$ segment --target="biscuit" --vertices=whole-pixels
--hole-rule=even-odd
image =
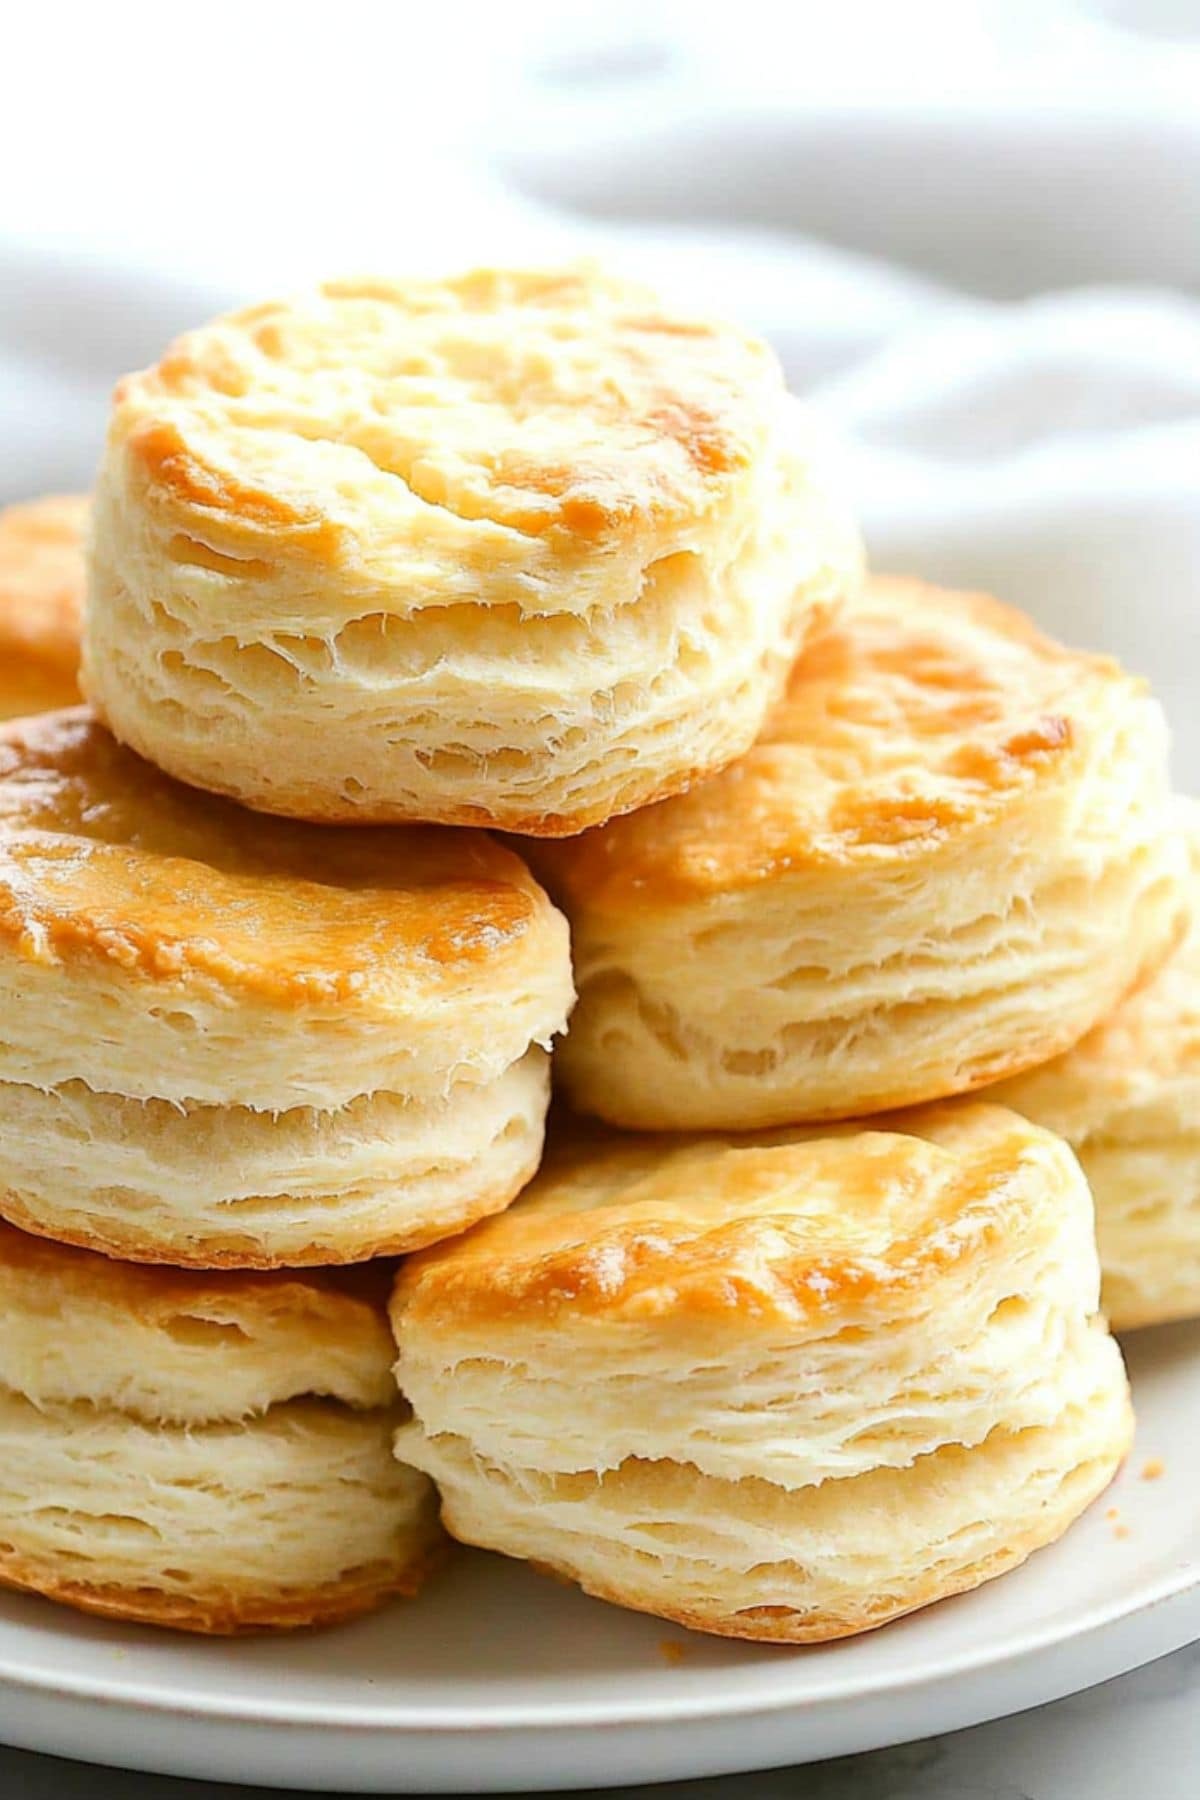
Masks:
[[[1099,1285],[1090,1194],[1074,1157],[1062,1141],[1004,1109],[966,1102],[864,1123],[736,1138],[581,1138],[554,1151],[536,1182],[507,1214],[414,1258],[400,1269],[392,1303],[400,1382],[415,1415],[397,1434],[397,1454],[435,1478],[451,1535],[549,1567],[604,1598],[721,1635],[792,1642],[822,1641],[864,1630],[996,1575],[1058,1536],[1109,1481],[1130,1441],[1131,1414],[1120,1354],[1096,1311]]]
[[[827,493],[807,431],[767,346],[731,326],[667,310],[648,290],[580,268],[556,273],[478,272],[447,281],[330,283],[309,295],[232,314],[188,335],[118,388],[98,490],[85,654],[85,688],[118,737],[175,775],[268,812],[334,822],[433,821],[563,835],[681,789],[749,747],[800,643],[859,574],[860,544],[842,504]]]
[[[548,1093],[547,1043],[565,1019],[572,993],[566,925],[517,856],[481,833],[415,828],[344,833],[263,818],[180,786],[118,745],[82,708],[0,727],[0,1214],[26,1229],[138,1261],[254,1267],[357,1261],[430,1242],[508,1203],[538,1167]]]
[[[391,1347],[378,1280],[340,1281],[328,1274],[210,1275],[141,1269],[0,1227],[0,1582],[114,1618],[220,1635],[332,1624],[417,1588],[442,1544],[431,1485],[391,1456],[391,1435],[403,1413],[390,1375]]]
[[[983,596],[941,592],[911,580],[877,580],[796,663],[787,693],[751,753],[703,787],[564,844],[536,846],[533,864],[571,920],[579,1000],[559,1065],[573,1104],[619,1125],[646,1128],[749,1128],[857,1115],[961,1094],[1062,1053],[1167,956],[1181,929],[1183,850],[1169,823],[1166,728],[1159,706],[1111,660],[1065,650],[1038,634],[1022,616]]]
[[[90,502],[82,496],[48,497],[0,510],[0,719],[68,705],[77,700],[84,575],[83,542]]]
[[[1200,1315],[1200,927],[1200,876],[1194,876],[1191,892],[1193,926],[1182,948],[1152,980],[1064,1056],[992,1090],[987,1097],[1012,1107],[1068,1139],[1078,1154],[1094,1194],[1103,1280],[1102,1303],[1114,1329],[1126,1329]],[[1200,808],[1189,807],[1190,841],[1200,870]]]

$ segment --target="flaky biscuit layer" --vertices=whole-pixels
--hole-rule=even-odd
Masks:
[[[720,1481],[671,1462],[628,1462],[600,1474],[554,1475],[474,1457],[464,1440],[401,1429],[397,1447],[433,1476],[443,1496],[443,1521],[455,1538],[522,1558],[578,1584],[594,1596],[705,1632],[763,1642],[819,1643],[853,1635],[999,1576],[1060,1536],[1108,1484],[1133,1435],[1129,1400],[1113,1376],[1113,1346],[1105,1339],[1094,1388],[1081,1406],[1058,1415],[1049,1426],[1012,1434],[999,1430],[981,1447],[938,1451],[901,1470],[889,1469],[840,1482],[789,1490],[757,1480]]]
[[[84,708],[0,726],[0,1214],[29,1229],[141,1260],[258,1267],[365,1259],[429,1242],[507,1204],[537,1166],[548,1094],[545,1046],[564,1023],[572,993],[567,927],[518,857],[482,834],[417,828],[341,833],[267,819],[181,786],[119,746]]]
[[[401,1254],[448,1236],[511,1202],[539,1167],[549,1095],[549,1058],[536,1047],[488,1084],[457,1083],[443,1101],[423,1102],[375,1092],[334,1110],[300,1108],[281,1113],[132,1099],[95,1092],[79,1081],[44,1090],[19,1082],[0,1081],[0,1214],[25,1230],[132,1260],[209,1268],[305,1267]]]
[[[1103,1278],[1103,1308],[1119,1330],[1200,1314],[1200,929],[1200,883],[1193,877],[1189,893],[1193,924],[1184,945],[1159,973],[1065,1055],[993,1090],[989,1095],[1066,1137],[1077,1151],[1094,1193]],[[1179,828],[1199,864],[1196,803],[1183,804]]]
[[[942,593],[911,581],[879,581],[795,664],[788,693],[750,754],[694,792],[559,845],[538,846],[534,863],[571,919],[579,998],[559,1067],[573,1101],[615,1123],[640,1128],[753,1127],[855,1115],[967,1091],[1054,1056],[1075,1042],[1164,960],[1182,928],[1184,853],[1170,822],[1165,721],[1143,687],[1107,660],[1067,651],[1043,638],[1020,616],[983,597]]]
[[[584,1133],[557,1148],[526,1195],[504,1216],[409,1260],[392,1297],[400,1382],[415,1416],[397,1435],[397,1454],[434,1476],[452,1534],[557,1569],[604,1597],[727,1634],[808,1642],[859,1630],[989,1577],[1058,1535],[1112,1475],[1128,1443],[1131,1417],[1120,1355],[1097,1315],[1099,1282],[1090,1195],[1076,1160],[1061,1141],[1002,1108],[957,1104],[837,1128],[726,1138],[633,1138]]]
[[[119,387],[99,487],[85,659],[87,691],[119,737],[176,774],[271,812],[336,821],[436,820],[559,836],[679,790],[749,746],[798,646],[859,576],[860,545],[764,345],[724,324],[670,313],[646,290],[581,269],[553,274],[482,272],[449,282],[343,283],[221,319],[179,341],[156,366]]]
[[[400,1414],[388,1369],[390,1349],[377,1277],[201,1275],[133,1268],[78,1250],[34,1240],[4,1225],[0,1235],[0,1581],[111,1616],[207,1632],[282,1629],[351,1617],[394,1593],[413,1592],[440,1547],[430,1489],[425,1479],[394,1461],[390,1441]]]

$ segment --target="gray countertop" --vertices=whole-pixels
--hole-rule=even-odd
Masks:
[[[1047,1707],[950,1736],[807,1768],[623,1792],[666,1800],[675,1793],[690,1800],[771,1800],[796,1795],[802,1800],[1194,1800],[1200,1789],[1200,1644],[1135,1673]],[[236,1800],[248,1790],[229,1786],[126,1774],[0,1748],[1,1800]]]

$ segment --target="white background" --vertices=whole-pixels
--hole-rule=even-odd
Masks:
[[[791,378],[850,444],[850,476],[877,560],[998,589],[1068,637],[1114,648],[1154,676],[1176,717],[1183,768],[1200,766],[1200,729],[1188,691],[1200,651],[1200,611],[1192,601],[1200,550],[1200,12],[1198,0],[860,0],[579,6],[512,0],[487,5],[209,0],[204,6],[27,6],[6,28],[0,154],[0,499],[89,480],[113,377],[157,352],[166,336],[230,299],[259,297],[325,274],[595,251],[759,325],[777,342]]]

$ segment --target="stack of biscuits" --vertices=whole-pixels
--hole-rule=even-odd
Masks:
[[[1200,1313],[1200,951],[1187,937],[1197,819],[1170,791],[1165,721],[1145,686],[1108,659],[1063,648],[998,600],[865,573],[856,530],[770,351],[751,335],[590,269],[339,284],[219,318],[119,385],[94,495],[16,507],[0,519],[0,732],[0,1580],[101,1614],[213,1633],[332,1623],[417,1587],[455,1539],[529,1560],[612,1602],[730,1637],[799,1643],[850,1635],[1000,1574],[1060,1535],[1108,1483],[1129,1448],[1133,1417],[1116,1329]]]

